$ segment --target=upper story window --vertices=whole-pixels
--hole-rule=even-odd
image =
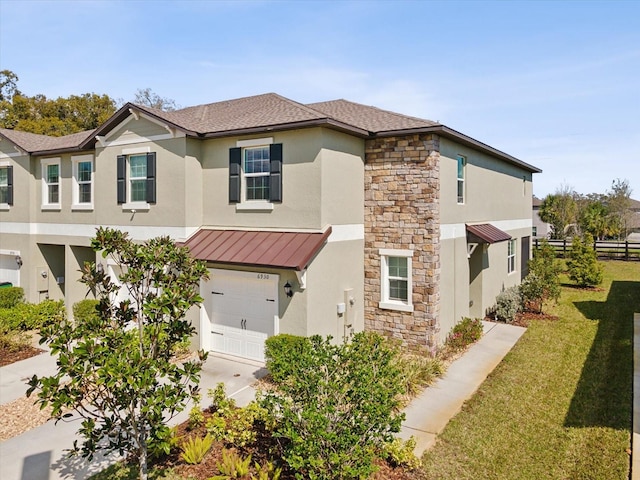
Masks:
[[[61,193],[60,170],[61,169],[60,158],[42,159],[42,209],[61,209]]]
[[[4,165],[0,164],[0,206],[7,208],[13,204],[13,167],[10,165]]]
[[[155,152],[148,152],[144,153],[132,153],[128,155],[120,155],[117,159],[117,199],[118,203],[123,205],[123,208],[148,209],[150,203],[156,203],[156,156]]]
[[[270,151],[269,147],[258,147],[254,148],[244,148],[244,163],[243,167],[246,189],[245,198],[247,201],[260,200],[269,201],[270,197],[269,193],[270,173]]]
[[[380,249],[381,265],[381,301],[378,303],[380,308],[412,312],[413,311],[412,298],[412,262],[413,252],[409,250]]]
[[[457,204],[465,204],[465,182],[466,158],[463,156],[459,155],[455,158],[457,158]]]
[[[93,157],[89,155],[80,156],[72,157],[73,171],[73,209],[93,209]]]
[[[282,144],[273,144],[271,138],[237,141],[237,147],[229,149],[229,203],[236,203],[236,210],[273,210],[273,202],[282,202]]]
[[[507,267],[508,273],[514,272],[516,268],[516,239],[512,239],[508,241],[508,246]]]

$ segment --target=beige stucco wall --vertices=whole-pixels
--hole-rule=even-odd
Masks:
[[[442,293],[441,298],[440,321],[443,340],[454,325],[466,316],[483,317],[494,304],[496,296],[504,289],[520,283],[522,258],[521,238],[531,236],[532,184],[532,173],[447,139],[443,138],[440,143],[440,168],[441,176],[440,189],[442,229],[441,240],[441,255],[442,259],[441,280]],[[516,272],[507,274],[507,256],[508,242],[478,245],[471,257],[467,259],[467,242],[465,224],[489,223],[509,233],[516,241]],[[463,155],[467,161],[465,173],[465,204],[457,204],[457,155]]]
[[[363,142],[341,133],[321,128],[311,128],[297,131],[275,132],[271,136],[259,135],[207,140],[202,143],[201,148],[203,171],[203,224],[207,226],[273,229],[322,229],[328,225],[363,223],[362,159],[363,155]],[[273,203],[273,211],[239,210],[236,205],[228,202],[228,181],[229,149],[235,147],[238,140],[250,140],[258,138],[268,138],[283,145],[283,203]]]
[[[532,201],[532,174],[524,170],[442,137],[440,143],[440,169],[441,175],[440,192],[441,224],[492,222],[497,220],[531,219]],[[466,192],[464,205],[457,204],[457,155],[464,155],[467,161],[465,182]]]

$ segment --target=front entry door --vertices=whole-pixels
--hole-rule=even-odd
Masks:
[[[278,300],[277,295],[278,275],[271,274],[222,270],[211,270],[210,288],[211,302],[211,350],[254,360],[264,361],[264,341],[275,333],[275,319],[278,312]]]

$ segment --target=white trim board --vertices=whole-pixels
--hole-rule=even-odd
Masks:
[[[95,235],[96,229],[100,226],[108,227],[128,232],[131,238],[135,240],[148,240],[155,237],[167,235],[176,240],[183,241],[197,231],[200,227],[151,226],[98,225],[86,224],[30,223],[22,222],[0,222],[0,233],[4,234],[41,235],[47,235],[67,237],[84,237],[91,238]]]

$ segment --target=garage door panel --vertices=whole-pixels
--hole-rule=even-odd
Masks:
[[[211,349],[218,352],[264,361],[264,342],[269,336],[274,334],[274,318],[277,314],[277,295],[278,275],[218,270],[212,270],[210,278],[211,296]]]

